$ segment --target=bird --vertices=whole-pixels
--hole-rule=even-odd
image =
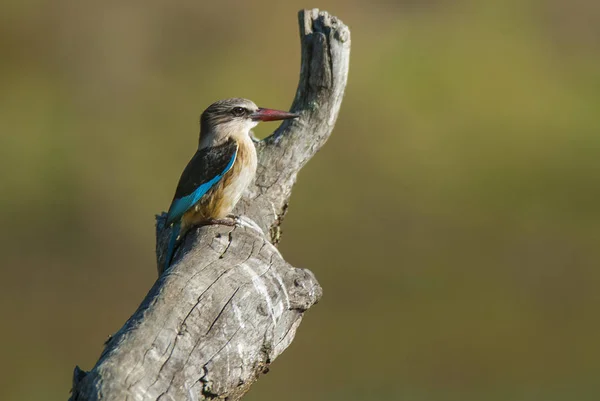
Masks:
[[[165,227],[172,227],[162,272],[170,266],[176,247],[191,226],[216,224],[235,225],[235,218],[227,219],[244,192],[255,176],[257,164],[257,155],[251,131],[259,122],[283,120],[297,118],[300,114],[259,107],[250,100],[242,98],[229,98],[212,103],[200,116],[200,132],[197,150],[183,171],[167,214]]]

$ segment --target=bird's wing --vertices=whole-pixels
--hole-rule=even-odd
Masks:
[[[167,226],[178,220],[208,192],[232,167],[236,159],[238,147],[237,142],[233,140],[229,141],[219,146],[204,148],[197,151],[184,170],[177,187],[175,195],[168,212],[167,221]]]

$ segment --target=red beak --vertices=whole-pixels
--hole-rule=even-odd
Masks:
[[[299,114],[282,111],[278,110],[264,108],[260,108],[249,116],[255,121],[272,121],[296,118],[300,116]]]

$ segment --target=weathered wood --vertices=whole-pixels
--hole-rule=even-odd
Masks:
[[[257,143],[259,162],[256,180],[236,208],[236,213],[244,216],[237,227],[207,226],[191,230],[176,254],[171,268],[161,275],[136,312],[108,342],[96,365],[87,373],[75,367],[71,400],[202,400],[214,398],[239,400],[268,365],[291,343],[305,311],[319,300],[322,290],[310,271],[293,267],[286,263],[275,246],[279,239],[279,230],[297,173],[325,142],[331,133],[340,108],[348,73],[350,34],[348,28],[337,18],[315,9],[299,12],[302,50],[302,63],[299,86],[291,110],[301,114],[300,119],[284,122],[273,135]],[[157,218],[157,260],[161,265],[169,230],[163,230],[165,213]]]

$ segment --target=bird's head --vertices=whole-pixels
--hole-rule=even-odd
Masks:
[[[272,121],[297,118],[298,114],[277,110],[264,108],[260,108],[253,102],[249,100],[241,98],[232,98],[218,101],[212,104],[202,113],[201,118],[200,148],[207,146],[213,146],[228,139],[229,137],[243,135],[248,135],[250,130],[260,122],[265,121]]]

